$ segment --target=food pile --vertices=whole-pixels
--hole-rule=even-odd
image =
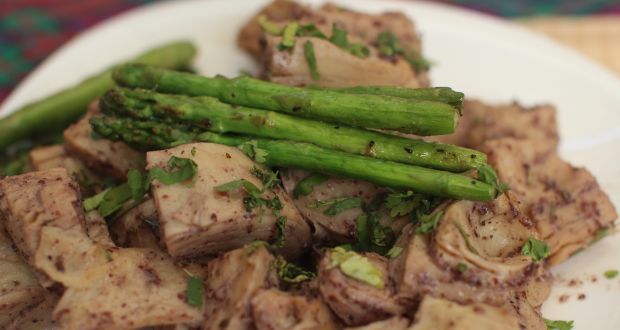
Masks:
[[[186,41],[166,45],[45,100],[39,101],[0,121],[0,146],[6,149],[0,191],[0,327],[11,329],[412,329],[571,329],[571,320],[547,320],[539,313],[553,282],[549,269],[606,235],[618,215],[593,175],[562,160],[557,154],[558,134],[554,108],[546,105],[526,109],[516,104],[490,106],[446,87],[431,87],[428,72],[432,64],[424,57],[414,24],[402,13],[364,14],[327,4],[317,10],[290,1],[276,0],[252,18],[239,32],[238,44],[261,63],[261,77],[207,77],[192,73],[189,65],[195,49]],[[26,142],[22,139],[45,133],[51,135]],[[60,143],[53,132],[62,129]]]

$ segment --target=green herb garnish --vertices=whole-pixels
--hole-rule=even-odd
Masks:
[[[609,279],[613,279],[617,277],[619,275],[619,271],[617,270],[609,270],[604,273],[604,276]]]
[[[326,36],[317,28],[315,24],[312,23],[300,26],[298,30],[297,29],[297,34],[298,36],[307,37],[313,37],[323,39],[327,39],[327,36]]]
[[[345,49],[348,48],[349,43],[348,42],[348,32],[345,30],[340,28],[334,23],[332,26],[332,35],[329,40],[332,43],[336,45],[341,48]]]
[[[388,252],[385,256],[391,259],[397,258],[402,252],[403,250],[403,248],[398,246],[393,246]]]
[[[310,72],[311,76],[313,80],[319,80],[320,78],[320,73],[318,72],[317,63],[312,42],[310,41],[306,41],[304,45],[304,53]]]
[[[569,330],[573,329],[574,324],[573,326],[574,321],[551,320],[546,319],[544,319],[546,325],[548,330]]]
[[[283,33],[284,29],[268,19],[266,15],[262,15],[257,18],[257,22],[262,29],[270,34],[275,35],[280,35]]]
[[[279,256],[274,262],[278,275],[284,282],[295,284],[306,281],[316,277],[316,274],[310,271],[306,270],[299,266],[295,264],[287,262],[283,257]]]
[[[468,268],[467,264],[460,262],[456,265],[456,270],[461,273],[465,272]]]
[[[550,249],[548,245],[544,241],[538,240],[532,237],[531,236],[523,246],[521,250],[522,254],[531,257],[533,261],[538,262],[547,258],[550,254]]]
[[[250,158],[259,163],[264,163],[266,159],[265,157],[268,155],[267,151],[258,147],[258,143],[255,139],[244,143],[237,147]]]
[[[313,190],[315,186],[319,185],[326,181],[328,178],[327,176],[320,174],[312,174],[300,181],[296,186],[293,191],[293,197],[296,199],[302,196],[306,196],[310,194]]]
[[[289,49],[294,47],[295,43],[295,36],[296,36],[299,25],[297,22],[293,21],[286,26],[283,31],[283,35],[281,43],[278,46],[280,50]]]
[[[493,186],[497,192],[498,195],[504,192],[509,190],[510,188],[508,184],[503,182],[499,182],[498,176],[494,169],[489,165],[485,164],[477,169],[478,171],[478,179],[481,181]]]
[[[202,280],[199,278],[194,276],[190,276],[187,280],[186,295],[186,300],[189,305],[195,307],[201,307],[203,303],[203,295],[204,289]]]
[[[439,212],[435,212],[427,215],[421,215],[419,218],[419,223],[416,229],[416,234],[426,234],[434,231],[437,226],[439,221],[443,214],[440,210]]]
[[[387,226],[383,226],[380,222],[381,214],[374,212],[361,214],[356,220],[356,226],[357,242],[351,247],[356,251],[366,251],[375,252],[381,254],[385,254],[389,252],[389,248],[393,243],[395,236],[392,229]]]

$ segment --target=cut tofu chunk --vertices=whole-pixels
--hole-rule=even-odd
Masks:
[[[244,205],[245,191],[218,192],[214,188],[235,180],[244,179],[262,189],[263,184],[253,173],[253,168],[258,166],[237,148],[208,143],[185,144],[171,149],[149,152],[147,156],[148,168],[164,167],[172,156],[190,158],[197,164],[196,174],[192,181],[169,185],[165,185],[154,180],[151,190],[154,199],[161,230],[161,237],[169,253],[175,257],[190,257],[204,255],[212,255],[239,247],[256,240],[273,241],[278,235],[275,217],[271,210],[265,209],[261,217],[259,208],[255,208],[248,212]],[[278,185],[273,191],[265,192],[263,196],[267,198],[278,197],[282,205],[281,215],[287,218],[285,229],[285,244],[281,251],[288,258],[295,258],[310,244],[310,229],[287,195]]]
[[[43,227],[53,227],[65,230],[74,229],[85,233],[84,228],[85,221],[78,187],[64,168],[57,168],[45,171],[32,172],[16,176],[11,176],[0,180],[0,212],[4,215],[7,230],[21,254],[32,264],[34,256],[40,246],[40,235]]]
[[[157,236],[158,232],[153,228],[158,225],[157,213],[153,199],[147,199],[137,206],[131,209],[115,220],[110,229],[115,241],[119,246],[126,247],[132,247],[149,248],[157,250],[162,250],[159,244],[159,240]]]
[[[532,222],[519,211],[517,201],[509,194],[504,194],[492,202],[482,202],[460,201],[445,206],[437,228],[432,235],[418,235],[413,227],[405,229],[395,245],[403,248],[403,252],[395,258],[390,260],[390,272],[401,302],[412,305],[425,295],[439,296],[460,303],[474,302],[502,306],[516,294],[524,294],[536,284],[537,292],[527,299],[533,304],[537,306],[548,297],[551,283],[546,280],[549,276],[542,263],[534,263],[529,256],[522,255],[521,248],[529,237],[536,237]]]
[[[517,319],[510,311],[500,308],[478,303],[462,305],[443,299],[427,296],[423,299],[415,316],[411,330],[450,330],[454,329],[465,330],[520,330],[519,324]]]
[[[378,288],[344,274],[339,267],[332,267],[331,252],[327,252],[320,261],[318,273],[319,288],[322,298],[340,320],[350,326],[357,326],[388,318],[392,316],[404,314],[405,310],[398,302],[389,284],[389,275],[387,262],[384,258],[372,253],[368,253],[364,255],[381,273],[382,281],[386,284],[384,288]]]
[[[22,312],[42,302],[45,298],[45,291],[39,284],[37,279],[26,262],[24,262],[15,250],[14,247],[3,226],[4,222],[0,214],[0,328],[7,328],[18,316]]]
[[[255,326],[257,330],[306,330],[315,329],[334,330],[339,329],[328,307],[319,299],[296,295],[275,289],[263,289],[256,293],[251,301],[251,308]]]
[[[389,60],[383,59],[373,48],[367,58],[360,58],[353,55],[327,40],[316,38],[298,37],[294,47],[289,51],[281,51],[278,45],[283,41],[281,37],[266,36],[264,63],[265,70],[269,73],[269,80],[276,83],[297,86],[315,85],[326,87],[384,86],[398,86],[414,88],[421,87],[414,70],[405,59],[396,57]],[[309,41],[313,46],[320,79],[313,79],[305,54],[305,45]]]
[[[37,252],[35,259],[36,266],[52,279],[64,285],[65,290],[53,313],[54,318],[61,329],[130,329],[160,325],[188,324],[197,326],[202,320],[201,309],[191,306],[186,302],[187,274],[175,266],[170,258],[164,254],[150,249],[128,249],[112,248],[96,244],[79,230],[65,230],[54,227],[44,227],[41,234],[41,245],[49,248]]]
[[[476,100],[466,100],[464,103],[463,116],[455,133],[450,135],[424,138],[430,140],[478,149],[484,141],[502,138],[531,139],[546,150],[556,150],[559,141],[558,128],[555,108],[549,105],[543,105],[527,108],[515,103],[499,105],[490,105]]]
[[[65,147],[68,152],[81,160],[89,167],[120,180],[125,180],[127,173],[130,169],[136,169],[140,170],[144,168],[144,154],[131,148],[123,142],[115,142],[105,139],[97,139],[93,138],[93,132],[89,120],[98,113],[98,105],[94,101],[90,106],[87,114],[76,123],[72,125],[64,131],[64,141]]]
[[[206,302],[204,329],[250,329],[253,321],[252,317],[251,300],[255,293],[262,289],[277,285],[278,280],[273,267],[275,259],[262,243],[254,243],[247,246],[231,251],[208,263],[207,281],[205,288]]]
[[[75,181],[79,183],[83,195],[90,196],[103,190],[104,186],[105,178],[89,169],[82,161],[75,157],[68,154],[63,145],[53,145],[33,149],[29,155],[31,165],[34,171],[43,171],[58,167],[65,168],[69,174],[73,177]]]
[[[595,177],[584,168],[577,168],[562,160],[554,150],[550,150],[538,140],[505,138],[486,142],[481,148],[488,156],[488,161],[497,171],[499,178],[510,185],[512,192],[519,198],[521,210],[533,221],[541,238],[545,240],[551,249],[551,256],[548,261],[551,265],[560,263],[578,250],[587,246],[604,230],[613,227],[617,214],[615,209],[609,198],[601,189]]]

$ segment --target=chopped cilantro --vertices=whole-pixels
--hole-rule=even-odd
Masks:
[[[416,51],[412,49],[403,49],[397,37],[389,31],[384,31],[379,34],[375,42],[379,51],[379,54],[386,57],[403,56],[413,70],[417,72],[426,71],[429,69],[432,63],[423,57]]]
[[[84,200],[83,206],[86,211],[90,211],[96,209],[102,217],[106,217],[116,212],[122,207],[124,203],[132,199],[137,203],[141,202],[144,196],[149,189],[152,181],[156,179],[163,184],[168,185],[188,180],[195,176],[197,166],[195,162],[186,158],[179,158],[174,156],[169,159],[167,165],[170,171],[167,171],[162,168],[152,168],[146,176],[136,170],[130,170],[128,173],[128,181],[118,186],[110,188],[98,194]]]
[[[106,193],[112,188],[108,188],[103,191],[95,195],[85,199],[83,202],[83,206],[85,211],[87,212],[96,209],[100,205],[104,198]]]
[[[419,218],[419,223],[416,229],[416,234],[426,234],[434,231],[437,226],[439,221],[443,214],[444,213],[440,211],[436,212],[426,215],[421,215]]]
[[[346,250],[340,247],[333,248],[330,254],[331,268],[338,267],[346,275],[350,277],[379,289],[383,289],[385,286],[383,279],[383,275],[380,269],[367,258],[355,252]]]
[[[609,270],[604,273],[604,276],[609,279],[613,279],[617,277],[619,275],[619,271],[617,270]]]
[[[266,160],[266,156],[268,155],[267,151],[258,147],[258,141],[254,140],[243,143],[238,148],[250,158],[259,163],[264,163]]]
[[[297,34],[298,36],[307,37],[313,37],[323,39],[327,39],[327,37],[317,28],[315,24],[312,23],[300,26],[298,30],[297,29]]]
[[[336,45],[341,48],[345,49],[349,46],[348,39],[348,32],[345,30],[340,28],[334,23],[332,26],[332,35],[329,40],[332,43]]]
[[[385,199],[384,206],[390,210],[390,216],[393,217],[404,216],[409,214],[420,204],[419,195],[414,195],[413,191],[407,191],[406,193],[402,193],[396,192],[390,193]]]
[[[595,232],[595,236],[591,243],[590,244],[590,245],[595,243],[599,241],[608,235],[609,229],[605,227],[600,229]]]
[[[320,74],[318,71],[317,62],[314,51],[314,47],[311,41],[307,41],[304,45],[304,53],[310,72],[311,76],[313,80],[319,80],[320,78]]]
[[[532,237],[531,236],[523,246],[521,250],[522,254],[531,257],[533,261],[538,262],[546,258],[550,255],[550,250],[548,245],[544,241],[538,240]]]
[[[299,25],[297,22],[293,21],[286,26],[283,31],[283,35],[281,43],[278,46],[279,49],[282,50],[293,48],[295,44],[295,36],[296,36]]]
[[[499,182],[498,176],[494,169],[490,165],[486,164],[478,167],[478,176],[479,180],[488,184],[494,187],[498,195],[510,189],[509,185],[507,183]]]
[[[358,197],[352,197],[350,198],[342,199],[333,203],[323,212],[325,215],[334,216],[346,210],[351,209],[358,208],[362,207],[363,203],[362,199]]]
[[[348,49],[351,54],[357,57],[361,58],[365,58],[369,56],[370,52],[369,48],[364,45],[355,43],[351,43],[353,44],[350,44]]]
[[[548,330],[569,330],[573,329],[574,324],[573,326],[574,321],[551,320],[546,319],[544,319],[546,325]]]
[[[307,204],[306,206],[310,208],[320,208],[325,206],[329,206],[322,212],[326,215],[334,216],[346,210],[356,208],[361,208],[363,205],[363,200],[358,197],[344,197],[340,198],[336,198],[327,200],[318,201],[318,200]]]
[[[387,252],[386,256],[391,259],[397,258],[402,252],[403,250],[403,248],[398,246],[394,246]]]
[[[287,262],[283,257],[279,256],[274,262],[274,264],[279,278],[285,282],[294,284],[309,280],[316,277],[316,274],[310,271],[306,270],[299,266],[295,264]]]
[[[306,196],[310,194],[313,190],[315,186],[319,185],[326,181],[328,178],[327,176],[320,174],[312,174],[300,181],[296,186],[293,191],[293,197],[296,199],[302,196]]]
[[[201,307],[203,303],[203,294],[204,290],[202,281],[199,277],[191,276],[187,278],[186,296],[186,300],[189,305],[195,307]]]
[[[262,15],[258,17],[257,21],[260,27],[266,32],[273,35],[280,35],[284,32],[284,28],[279,26],[275,23],[269,20],[266,15]]]
[[[278,235],[275,244],[274,242],[274,247],[276,248],[280,248],[284,247],[286,241],[285,234],[285,230],[287,219],[286,217],[282,216],[278,216],[276,222],[276,226],[278,233]]]
[[[355,251],[369,251],[384,254],[388,252],[390,247],[393,243],[395,236],[391,228],[387,226],[383,226],[380,222],[381,214],[374,212],[361,214],[356,220],[356,226],[357,242],[352,246]]]
[[[467,264],[460,262],[456,265],[456,270],[461,273],[465,272],[468,268]]]

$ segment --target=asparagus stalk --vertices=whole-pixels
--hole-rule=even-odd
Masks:
[[[183,122],[218,133],[236,133],[269,138],[311,143],[326,148],[387,160],[455,172],[460,172],[476,168],[486,163],[486,155],[481,152],[452,145],[427,142],[417,139],[412,139],[361,129],[342,126],[338,127],[326,123],[265,110],[243,107],[234,107],[211,97],[190,97],[179,95],[160,94],[145,90],[132,90],[116,88],[109,91],[100,99],[100,107],[104,112],[113,113],[122,116],[131,116],[143,119],[150,119],[154,116],[173,122]]]
[[[381,86],[356,86],[358,87],[338,88],[329,88],[329,90],[352,94],[360,94],[383,95],[416,100],[422,100],[442,102],[449,104],[457,109],[461,110],[463,104],[464,94],[460,92],[457,92],[448,87],[416,88],[417,89],[403,87]]]
[[[307,143],[240,136],[224,135],[192,129],[188,129],[154,121],[140,121],[130,118],[120,118],[103,116],[91,119],[92,126],[97,133],[112,140],[121,140],[133,146],[143,149],[162,149],[185,143],[202,141],[242,147],[250,145],[255,155],[260,153],[262,162],[269,166],[299,168],[325,174],[366,180],[387,187],[411,189],[418,192],[450,198],[483,201],[493,200],[497,193],[493,186],[463,175],[356,155],[320,147]]]
[[[383,95],[352,94],[332,91],[287,86],[258,80],[248,77],[229,79],[222,77],[211,78],[142,65],[130,64],[121,67],[114,72],[113,76],[116,82],[121,86],[154,90],[166,93],[216,97],[226,103],[276,111],[338,124],[396,131],[421,135],[433,135],[450,134],[454,131],[458,123],[459,114],[453,107],[445,103],[387,96]]]
[[[91,77],[80,83],[43,99],[22,107],[12,114],[0,120],[0,150],[19,140],[42,134],[60,130],[81,116],[85,111],[89,102],[99,96],[114,85],[111,76],[112,68]],[[186,67],[195,54],[195,49],[193,45],[187,42],[175,42],[151,50],[132,60],[141,63],[173,69]]]

